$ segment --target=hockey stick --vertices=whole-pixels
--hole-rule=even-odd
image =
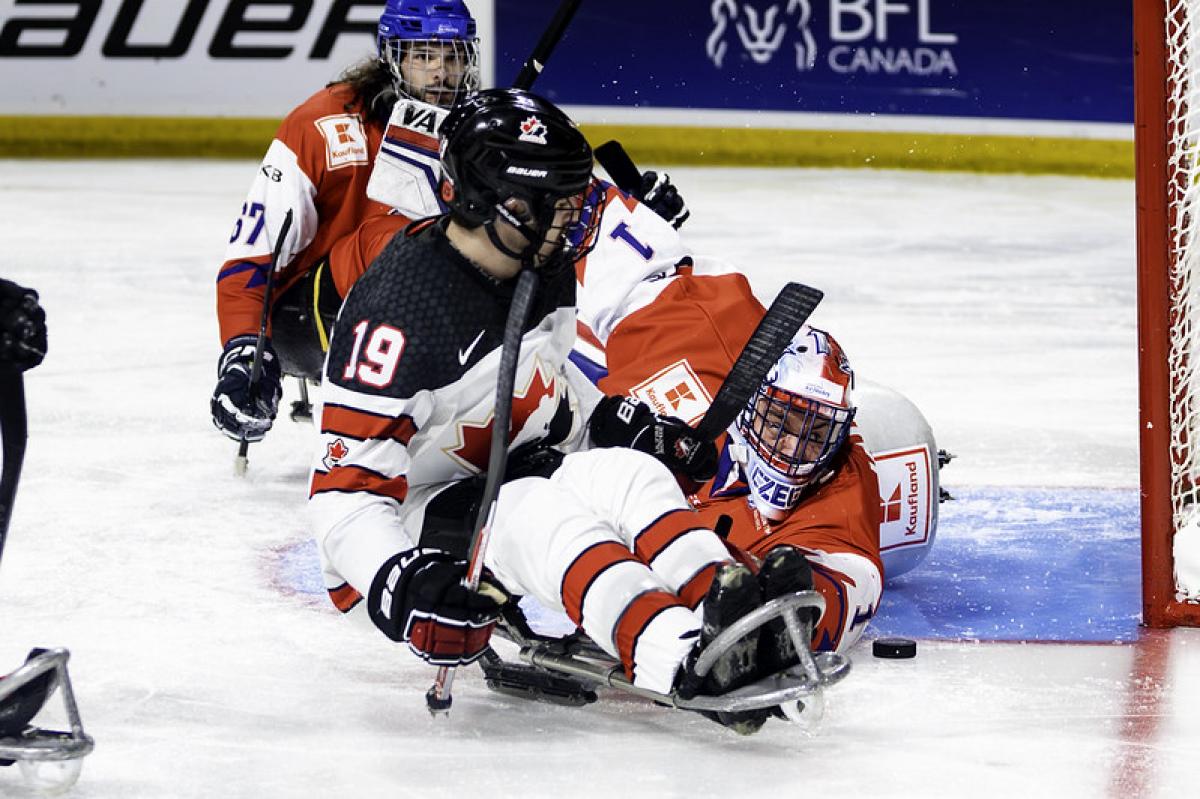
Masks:
[[[811,315],[823,297],[822,291],[795,282],[786,285],[772,303],[730,370],[708,410],[696,429],[696,436],[704,440],[714,440],[733,423],[782,355],[795,335]]]
[[[0,432],[3,438],[3,469],[0,475],[0,559],[2,557],[26,447],[27,423],[22,372],[13,366],[2,366],[0,370]]]
[[[269,271],[266,280],[260,326],[250,373],[249,395],[251,403],[257,401],[259,384],[261,378],[263,357],[267,336],[267,329],[270,317],[271,303],[277,265],[283,244],[292,224],[293,210],[289,207],[280,228],[272,252]],[[247,457],[249,442],[243,434],[240,440],[238,452],[234,464],[235,475],[242,476],[246,474],[248,463]]]
[[[513,88],[529,90],[543,70],[548,59],[556,47],[583,0],[563,0],[556,11],[549,24],[527,59],[513,82]]]
[[[480,585],[484,556],[494,517],[498,495],[505,474],[511,417],[512,402],[523,331],[538,284],[538,276],[532,268],[525,268],[520,275],[506,319],[503,342],[497,376],[497,383],[487,475],[482,498],[471,541],[468,571],[463,585],[472,591]],[[426,703],[430,713],[436,715],[448,713],[452,702],[451,692],[455,669],[449,666],[440,666],[434,684],[426,693]]]
[[[611,140],[594,149],[594,155],[597,161],[605,170],[619,189],[638,198],[642,200],[641,193],[642,175],[619,141]]]

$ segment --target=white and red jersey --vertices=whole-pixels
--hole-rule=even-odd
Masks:
[[[811,489],[784,521],[768,522],[751,507],[742,469],[727,437],[717,440],[721,453],[717,476],[692,499],[708,524],[714,524],[720,515],[729,514],[734,521],[729,541],[759,557],[781,543],[803,549],[813,565],[816,587],[826,599],[827,611],[815,633],[814,647],[843,650],[857,640],[878,606],[882,591],[882,565],[879,553],[880,497],[874,462],[859,436],[853,432],[837,467],[828,479]],[[653,300],[627,315],[609,333],[606,340],[607,375],[598,382],[605,394],[629,395],[649,404],[658,413],[675,416],[693,425],[699,421],[765,312],[742,274],[700,275],[682,273],[661,281]]]
[[[279,295],[325,257],[336,241],[354,231],[365,219],[390,213],[390,206],[368,199],[366,188],[384,132],[384,123],[367,115],[347,84],[335,84],[318,91],[284,118],[262,161],[234,225],[217,282],[217,312],[222,343],[237,335],[257,332],[260,325],[267,270],[280,228],[288,209],[293,213],[292,225],[282,245],[277,268],[275,297]],[[333,277],[340,293],[345,294],[352,282],[335,271]]]
[[[414,547],[420,538],[425,503],[448,484],[486,471],[492,430],[495,392],[506,315],[515,281],[497,283],[464,259],[449,243],[441,226],[430,221],[397,235],[345,299],[330,345],[321,395],[320,436],[314,459],[309,506],[329,592],[340,609],[348,609],[366,592],[381,565],[398,552]],[[600,394],[567,359],[574,340],[574,286],[570,270],[542,279],[522,342],[511,416],[510,451],[531,443],[572,452],[586,439],[586,421]]]

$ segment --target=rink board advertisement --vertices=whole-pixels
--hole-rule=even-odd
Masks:
[[[375,35],[383,0],[89,0],[0,0],[0,114],[67,115],[102,115],[278,118],[355,62],[375,54]],[[490,81],[493,41],[490,1],[471,4],[483,42],[483,78]]]
[[[566,105],[632,108],[917,115],[1128,123],[1132,118],[1131,4],[1124,0],[706,0],[585,0],[536,89]],[[373,31],[382,3],[353,0],[0,0],[0,114],[278,117],[353,62],[374,52]],[[479,0],[469,4],[480,24],[485,84],[510,82],[558,5],[558,0]]]
[[[563,103],[608,106],[738,109],[831,114],[894,114],[1126,123],[1132,122],[1132,4],[1127,0],[730,0],[609,0],[597,4],[585,1],[561,51],[554,56],[538,88]],[[499,81],[510,80],[555,0],[496,0]]]

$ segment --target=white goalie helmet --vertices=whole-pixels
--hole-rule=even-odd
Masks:
[[[740,415],[733,432],[735,458],[741,463],[750,489],[751,500],[762,515],[774,521],[782,520],[798,503],[805,489],[829,473],[849,434],[855,414],[853,394],[853,372],[839,344],[826,332],[804,325]]]

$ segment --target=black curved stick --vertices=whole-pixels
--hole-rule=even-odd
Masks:
[[[259,382],[261,378],[263,355],[267,334],[276,269],[283,244],[292,224],[293,211],[290,207],[286,213],[275,242],[270,262],[270,268],[267,276],[259,332],[251,368],[249,392],[251,403],[257,399]],[[250,442],[242,435],[234,466],[235,474],[241,476],[245,474],[248,465],[247,454]]]
[[[464,585],[473,590],[478,588],[497,498],[505,475],[513,395],[523,332],[537,288],[539,278],[533,268],[526,268],[521,273],[506,319],[503,343],[497,377],[497,385],[487,475],[480,508],[471,541],[469,566]],[[451,690],[455,671],[454,667],[440,666],[434,684],[426,693],[426,703],[430,713],[435,715],[448,713],[452,703]]]

